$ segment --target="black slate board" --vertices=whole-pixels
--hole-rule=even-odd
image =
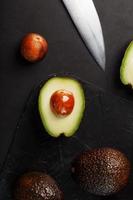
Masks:
[[[1,169],[0,180],[0,200],[13,200],[13,188],[16,178],[27,171],[33,170],[46,171],[54,177],[57,181],[64,192],[65,196],[65,200],[99,200],[103,199],[116,200],[133,200],[133,194],[132,186],[133,182],[133,178],[132,174],[128,185],[124,190],[113,196],[107,197],[97,197],[83,192],[73,180],[71,176],[70,169],[72,159],[83,150],[98,147],[108,146],[117,148],[126,154],[133,164],[133,103],[112,95],[108,94],[101,89],[98,89],[88,82],[82,81],[82,84],[84,88],[86,99],[86,108],[83,120],[79,129],[75,135],[69,138],[61,137],[57,139],[50,137],[43,128],[40,122],[37,111],[37,99],[40,86],[31,92],[24,109],[13,136],[12,143],[8,151],[5,162]]]
[[[133,0],[119,0],[115,1],[105,0],[94,0],[101,22],[105,39],[106,53],[107,60],[105,73],[100,69],[86,48],[72,22],[61,0],[1,0],[0,3],[0,80],[0,93],[1,91],[0,106],[0,167],[1,167],[7,153],[7,150],[11,142],[15,126],[16,126],[17,120],[21,112],[27,97],[32,87],[42,80],[46,79],[49,74],[53,73],[57,73],[61,71],[69,71],[86,80],[106,89],[108,91],[124,97],[133,101],[133,93],[128,90],[120,83],[119,76],[119,70],[121,62],[125,49],[130,41],[133,39]],[[31,65],[25,62],[19,55],[19,47],[22,37],[29,32],[37,32],[45,36],[49,44],[49,50],[45,59],[38,63]]]

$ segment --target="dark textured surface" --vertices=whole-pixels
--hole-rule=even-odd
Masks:
[[[117,193],[118,192],[124,188],[127,184],[130,173],[130,163],[126,156],[121,152],[115,149],[111,148],[104,147],[104,148],[95,149],[86,151],[81,153],[80,155],[76,157],[72,163],[72,175],[76,181],[81,187],[84,191],[89,192],[93,194],[104,196],[106,196]]]
[[[41,172],[29,172],[27,173],[26,173],[20,177],[18,179],[15,185],[14,190],[14,196],[15,200],[63,200],[63,194],[59,188],[57,184],[53,178],[45,173]]]
[[[71,21],[69,16],[60,0],[22,0],[5,0],[1,0],[0,5],[0,89],[1,93],[0,104],[0,109],[1,113],[0,118],[0,167],[3,162],[13,135],[16,124],[25,104],[26,100],[31,89],[50,74],[54,72],[67,71],[73,72],[75,74],[86,80],[94,83],[100,87],[106,88],[107,90],[130,100],[133,100],[133,96],[132,91],[122,86],[119,79],[119,69],[125,49],[133,37],[133,25],[132,21],[133,17],[133,0],[119,0],[115,1],[99,0],[94,0],[96,6],[101,20],[105,41],[107,61],[105,74],[100,70],[95,62],[88,52]],[[103,124],[96,127],[95,126],[95,115],[94,115],[90,124],[87,125],[91,127],[91,132],[94,133],[96,146],[104,144],[113,145],[114,137],[117,144],[122,144],[121,147],[125,149],[125,136],[127,140],[126,142],[127,152],[131,153],[131,144],[130,140],[132,129],[132,124],[128,127],[127,115],[130,123],[132,118],[131,116],[132,106],[129,102],[129,108],[120,103],[119,109],[113,98],[108,97],[106,104],[110,104],[115,107],[111,116],[104,115]],[[42,61],[33,65],[22,60],[18,52],[19,45],[22,38],[27,32],[37,32],[45,36],[49,43],[49,51],[45,59]],[[103,134],[99,133],[99,127],[103,126],[104,123],[103,132],[107,130],[105,141]],[[116,123],[115,119],[121,115],[115,112],[115,109],[125,114]],[[117,135],[118,126],[122,125],[125,128],[121,128],[121,134]],[[129,135],[124,135],[124,131],[128,128]],[[95,104],[95,110],[100,105]],[[96,133],[93,129],[93,125],[97,130]],[[100,116],[97,113],[97,118]]]
[[[89,200],[99,200],[103,198],[99,197],[96,197],[89,194],[85,194],[74,181],[71,176],[71,162],[83,150],[105,146],[115,147],[125,153],[133,165],[132,149],[133,147],[133,138],[132,134],[133,130],[132,122],[133,118],[133,104],[130,102],[108,94],[96,88],[92,85],[85,82],[83,83],[86,99],[86,108],[84,117],[80,127],[76,134],[72,137],[69,138],[61,137],[57,139],[50,137],[45,131],[40,122],[36,108],[36,103],[39,90],[38,88],[32,92],[28,100],[23,113],[22,114],[12,141],[12,144],[9,149],[9,153],[2,168],[0,176],[0,194],[1,200],[12,200],[13,187],[15,179],[25,172],[31,170],[37,170],[46,171],[55,178],[64,192],[65,198],[67,200]],[[111,200],[132,200],[133,196],[133,192],[132,188],[133,178],[131,173],[130,181],[127,187],[121,192],[111,197],[107,198]]]

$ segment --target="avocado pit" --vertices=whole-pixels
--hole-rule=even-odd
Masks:
[[[70,114],[71,114],[72,110],[73,112],[74,102],[74,97],[72,92],[62,89],[60,90],[58,90],[53,93],[50,100],[50,104],[52,112],[58,116],[64,117]]]
[[[26,34],[22,40],[21,44],[20,49],[21,54],[24,59],[32,63],[35,62],[39,61],[43,59],[47,53],[48,49],[48,44],[45,38],[39,34],[35,33],[29,33],[27,34]]]

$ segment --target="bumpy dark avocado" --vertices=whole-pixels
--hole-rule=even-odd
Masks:
[[[15,199],[16,200],[63,200],[63,194],[62,192],[57,185],[57,184],[54,179],[50,176],[44,173],[40,172],[31,172],[25,174],[20,177],[16,184],[14,193]]]
[[[130,163],[129,161],[124,154],[119,151],[115,149],[109,148],[98,148],[100,149],[89,150],[82,153],[76,158],[75,159],[72,164],[72,175],[74,178],[84,190],[93,194],[103,196],[110,195],[115,193],[121,190],[127,184],[130,171]]]

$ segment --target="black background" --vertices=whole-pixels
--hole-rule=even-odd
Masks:
[[[122,58],[125,50],[130,41],[133,39],[133,25],[132,21],[133,17],[133,2],[130,0],[120,0],[114,1],[100,0],[94,0],[96,6],[100,17],[105,41],[106,51],[106,72],[104,73],[98,66],[87,50],[69,16],[65,8],[60,0],[13,0],[11,1],[5,0],[0,2],[0,89],[1,87],[0,107],[0,164],[2,164],[4,158],[11,140],[18,119],[21,113],[29,93],[33,87],[39,83],[42,80],[46,79],[49,74],[53,73],[57,73],[62,71],[67,72],[71,72],[83,79],[87,80],[104,89],[110,92],[128,99],[132,101],[133,97],[132,91],[128,90],[120,83],[119,76],[119,70]],[[33,64],[26,63],[19,55],[19,45],[22,38],[27,32],[36,32],[45,36],[49,44],[49,51],[45,59],[39,63]]]
[[[86,100],[86,107],[80,128],[78,130],[72,137],[67,138],[62,136],[57,138],[50,137],[45,130],[41,123],[38,111],[38,94],[40,90],[40,86],[33,90],[26,103],[25,108],[17,125],[17,128],[13,135],[13,139],[0,174],[0,194],[1,200],[13,200],[14,188],[16,181],[20,175],[28,171],[45,171],[57,180],[57,182],[61,188],[64,194],[65,200],[100,200],[105,199],[105,197],[95,196],[85,192],[79,188],[79,185],[75,183],[71,175],[71,164],[73,159],[81,152],[87,149],[91,149],[105,146],[109,147],[113,147],[124,152],[131,162],[131,167],[133,164],[133,136],[132,138],[133,127],[132,123],[133,117],[133,103],[119,97],[112,95],[110,95],[88,83],[82,81],[82,85],[84,89]],[[133,196],[132,183],[133,185],[133,174],[131,173],[128,185],[121,191],[112,196],[106,197],[109,200],[132,200]]]

